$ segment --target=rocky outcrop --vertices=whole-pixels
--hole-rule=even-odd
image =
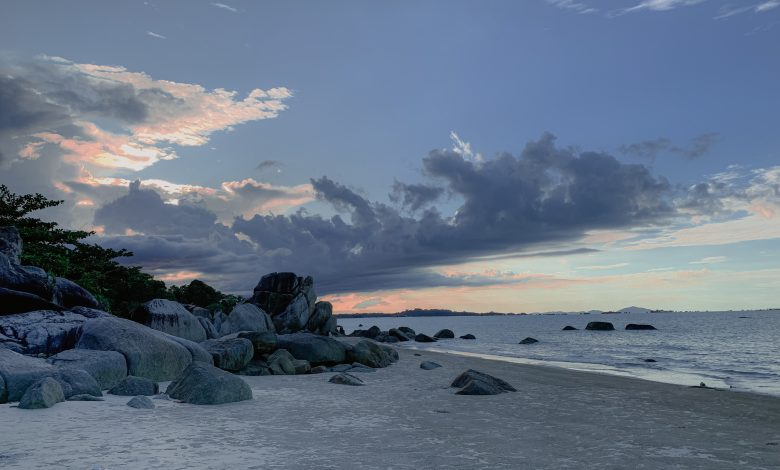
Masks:
[[[455,338],[454,332],[451,330],[447,329],[443,329],[439,331],[434,335],[434,338],[439,339],[451,339]]]
[[[631,323],[626,325],[625,330],[655,330],[657,329],[653,326],[649,324],[635,324]]]
[[[151,396],[159,393],[159,386],[157,382],[142,377],[128,376],[122,380],[116,385],[110,389],[108,393],[121,396],[138,396],[136,395]]]
[[[252,400],[252,391],[248,384],[238,377],[234,375],[209,365],[197,362],[192,364],[168,386],[166,392],[170,397],[186,403],[201,405],[214,405],[248,400]]]
[[[524,345],[534,344],[540,342],[536,339],[531,337],[527,337],[525,338],[519,342],[519,344]]]
[[[494,395],[507,392],[514,392],[517,390],[506,382],[502,380],[484,373],[471,369],[469,369],[457,377],[450,386],[461,389],[455,394],[464,395]]]
[[[59,382],[52,378],[48,377],[37,382],[28,388],[21,398],[19,405],[19,409],[38,409],[49,408],[58,403],[65,401],[63,390]]]
[[[154,299],[136,308],[127,318],[159,331],[195,342],[201,342],[207,340],[207,335],[197,318],[184,308],[182,304],[174,301],[163,299]]]
[[[18,401],[28,388],[35,383],[45,378],[50,377],[59,383],[66,397],[79,394],[101,395],[100,387],[94,378],[83,370],[74,368],[70,369],[55,367],[44,360],[19,354],[7,349],[0,348],[0,374],[2,385],[0,389],[0,403]]]
[[[296,334],[279,335],[277,339],[277,346],[290,352],[295,359],[302,359],[307,361],[313,365],[331,365],[341,363],[346,359],[346,348],[344,344],[337,340],[328,337],[305,333],[294,333]]]
[[[429,343],[430,342],[434,342],[438,341],[434,338],[431,338],[430,336],[420,333],[415,336],[414,339],[417,342]]]
[[[142,409],[154,409],[155,406],[151,399],[150,400],[147,396],[139,395],[134,397],[125,404],[131,408]]]
[[[424,370],[431,370],[442,367],[440,364],[430,361],[424,361],[420,364],[420,368]]]
[[[220,338],[205,341],[200,344],[212,357],[214,366],[224,370],[233,371],[239,371],[245,368],[252,359],[254,355],[254,348],[252,342],[247,339],[237,338]]]
[[[67,369],[80,369],[86,371],[95,379],[101,390],[112,388],[127,376],[127,367],[125,357],[120,353],[113,351],[98,351],[75,349],[61,352],[49,358],[47,361],[57,367]]]
[[[281,273],[271,273],[263,276],[255,288],[250,302],[254,304],[270,315],[278,333],[293,333],[306,328],[314,312],[316,304],[316,296],[313,279],[309,277],[299,277],[293,273],[283,272]]]
[[[77,284],[65,278],[57,277],[55,281],[53,299],[55,303],[66,308],[81,306],[91,308],[99,308],[100,304],[92,294]]]
[[[380,345],[368,340],[363,340],[347,349],[347,362],[356,362],[372,368],[382,368],[388,366],[397,360],[397,351],[389,347]]]
[[[267,332],[242,332],[238,334],[238,338],[243,338],[248,340],[252,343],[254,351],[254,356],[257,357],[271,353],[277,349],[277,336],[275,333],[266,331]]]
[[[63,308],[34,294],[14,290],[0,287],[0,315],[4,315],[22,313],[37,310],[53,310],[58,311],[63,310]]]
[[[585,330],[598,331],[611,331],[615,329],[613,324],[609,322],[593,321],[595,322],[589,322],[586,326]]]
[[[397,328],[393,328],[388,331],[388,335],[397,338],[399,342],[402,342],[409,341],[414,338],[414,335],[410,336],[406,333]]]
[[[185,347],[191,355],[192,361],[205,362],[209,364],[213,364],[213,359],[210,353],[208,352],[199,344],[189,340],[171,335],[165,334],[166,337],[179,344]]]
[[[263,332],[268,332],[275,333],[276,329],[269,315],[255,305],[250,303],[244,303],[236,306],[221,323],[218,335],[223,336],[244,331]]]
[[[268,357],[267,362],[273,375],[293,375],[296,373],[294,361],[297,359],[288,351],[284,349],[278,349]]]
[[[83,324],[81,335],[76,345],[77,349],[119,352],[125,357],[129,374],[134,376],[145,377],[155,381],[162,381],[171,380],[180,374],[192,361],[192,355],[188,349],[161,332],[132,321],[115,317],[90,319]]]
[[[214,324],[208,319],[200,317],[196,317],[198,321],[203,328],[206,333],[207,339],[213,339],[219,337],[219,333]]]
[[[23,241],[16,227],[8,226],[2,226],[0,229],[0,255],[6,256],[10,262],[18,265],[21,261],[21,257],[23,246]]]
[[[90,318],[72,311],[62,311],[41,310],[11,315],[0,316],[0,333],[6,338],[3,342],[15,344],[14,350],[29,355],[42,354],[51,355],[74,347],[78,338],[80,328]],[[109,317],[108,313],[85,309],[84,312],[91,315],[95,312],[99,312],[101,316]]]
[[[330,383],[353,386],[360,386],[365,385],[363,381],[357,377],[354,376],[347,373],[339,373],[339,374],[332,376],[329,380]]]
[[[316,334],[325,335],[334,334],[336,331],[336,319],[332,316],[333,308],[331,302],[322,301],[320,302],[316,302],[314,309],[306,325],[306,330]]]

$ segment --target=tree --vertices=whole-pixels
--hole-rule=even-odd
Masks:
[[[216,290],[212,287],[201,281],[196,279],[191,281],[189,285],[179,286],[170,286],[169,293],[173,299],[184,304],[192,304],[200,307],[207,308],[212,311],[221,310],[224,312],[229,313],[232,309],[242,298],[234,295],[226,295]]]

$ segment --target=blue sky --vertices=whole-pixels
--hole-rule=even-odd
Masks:
[[[173,283],[199,277],[230,291],[248,292],[264,270],[294,269],[319,275],[323,289],[343,312],[428,306],[485,310],[609,309],[637,303],[660,308],[774,307],[779,228],[775,212],[778,202],[780,71],[780,3],[770,0],[726,2],[716,0],[538,1],[520,2],[122,2],[6,2],[0,20],[0,58],[7,83],[46,98],[46,112],[68,116],[0,130],[0,177],[16,191],[38,191],[74,201],[51,215],[67,225],[97,229],[105,244],[131,247],[146,268]],[[576,160],[584,152],[606,153],[620,168],[611,201],[625,196],[632,204],[609,206],[581,195],[576,216],[554,209],[526,218],[513,213],[522,203],[500,207],[496,200],[513,196],[509,180],[503,193],[459,186],[467,176],[490,186],[503,167],[489,164],[505,152],[517,158],[506,168],[523,169],[528,142],[540,142],[548,132],[557,136],[546,173],[593,184],[595,160]],[[421,185],[442,190],[415,210],[387,198],[397,181],[401,200]],[[443,242],[425,238],[424,208],[437,207]],[[319,233],[311,227],[337,214],[351,227],[347,237],[336,223]],[[453,161],[430,151],[459,156],[475,170],[455,175]],[[476,213],[495,210],[495,218],[457,222],[471,207]],[[394,233],[413,234],[415,246],[393,245]],[[375,220],[363,225],[354,219],[365,202]],[[161,203],[158,219],[139,217],[139,210]],[[553,153],[566,149],[574,157],[561,168]],[[396,207],[404,223],[391,222],[384,207]],[[648,172],[635,182],[631,166],[644,165]],[[141,158],[109,157],[126,151],[130,144]],[[284,219],[302,208],[315,219]],[[210,245],[214,247],[196,255],[182,247]],[[21,121],[8,104],[5,122]],[[496,222],[479,237],[468,230]],[[140,193],[127,188],[132,180],[141,180]],[[132,100],[138,100],[139,116],[129,113]],[[159,100],[142,90],[165,90]],[[255,88],[267,93],[243,102]],[[526,255],[576,250],[577,254]],[[537,187],[544,201],[551,188]],[[180,232],[162,222],[176,220]],[[493,288],[491,299],[478,296]]]

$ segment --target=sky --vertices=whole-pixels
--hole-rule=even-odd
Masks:
[[[69,228],[95,231],[92,240],[106,247],[130,249],[135,255],[128,261],[172,285],[201,279],[228,293],[249,294],[263,273],[283,270],[314,276],[318,293],[340,313],[393,312],[411,308],[512,312],[611,310],[633,305],[656,309],[711,310],[779,307],[780,284],[780,0],[709,0],[345,1],[72,1],[0,1],[0,181],[16,193],[38,192],[66,202],[39,215]]]

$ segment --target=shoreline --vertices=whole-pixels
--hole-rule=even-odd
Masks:
[[[780,398],[750,393],[717,391],[544,366],[512,363],[445,353],[398,348],[400,361],[387,368],[359,375],[366,385],[353,387],[327,383],[332,373],[290,376],[241,377],[252,387],[254,400],[215,406],[195,406],[155,398],[155,410],[134,410],[125,405],[129,397],[106,396],[106,402],[65,402],[44,410],[21,410],[0,404],[0,422],[14,431],[0,434],[0,463],[7,469],[46,468],[111,470],[140,468],[385,469],[452,468],[473,469],[564,468],[575,469],[634,468],[771,469],[780,466]],[[492,396],[458,396],[450,384],[457,375],[470,367],[510,382],[519,391]],[[419,368],[423,360],[435,361],[443,367],[427,371]]]

